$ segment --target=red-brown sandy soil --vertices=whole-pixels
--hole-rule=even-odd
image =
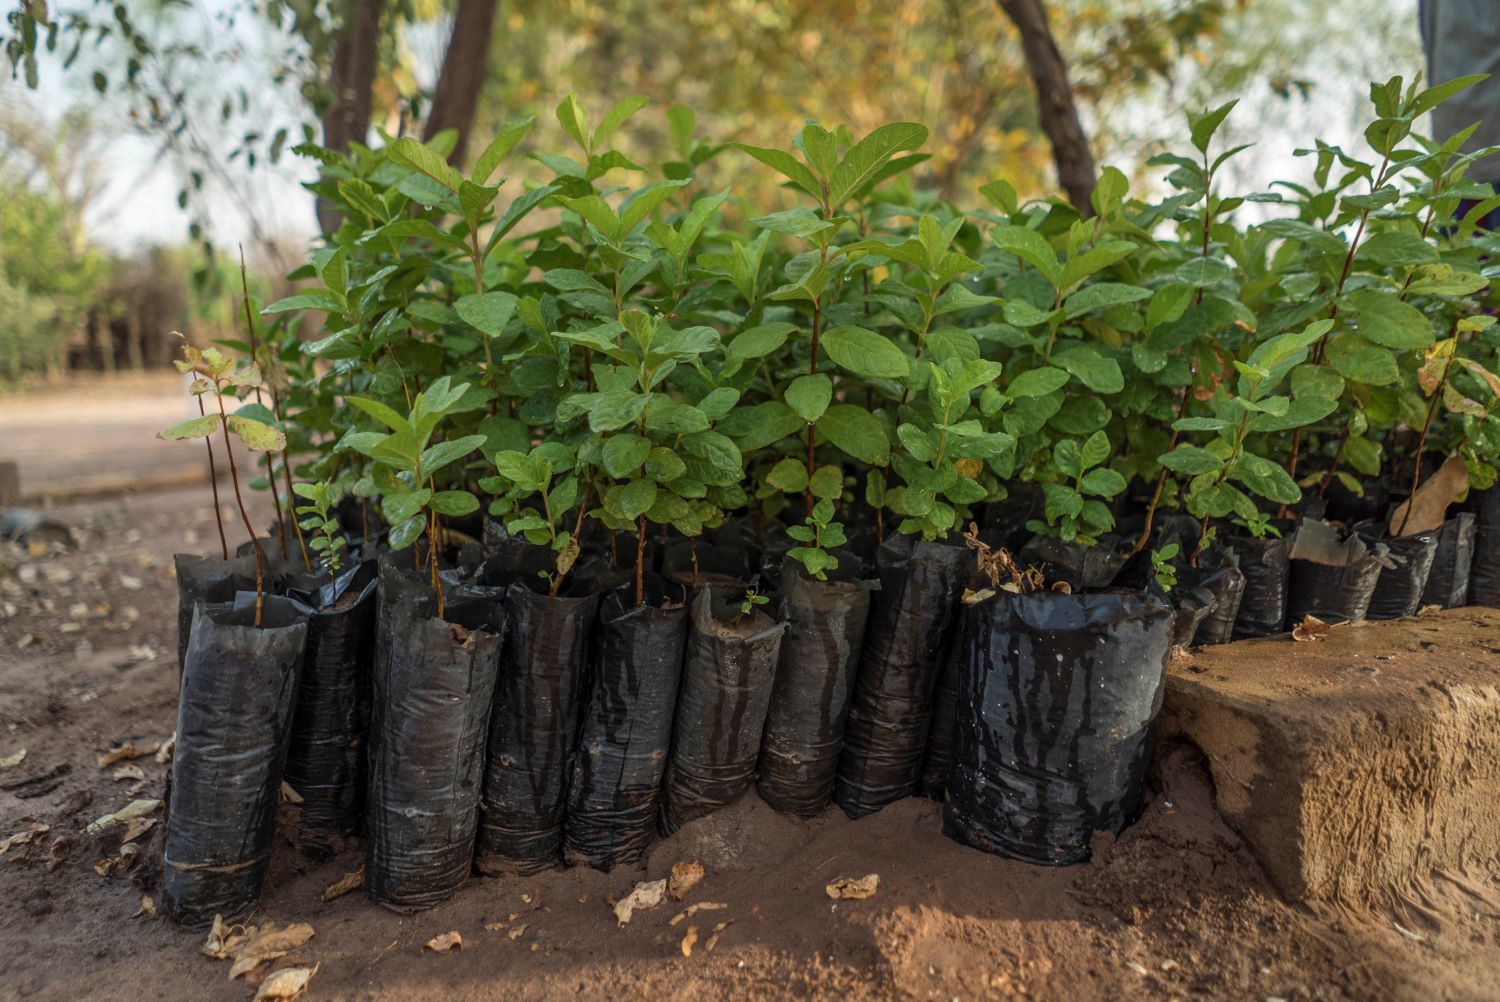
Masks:
[[[940,804],[912,798],[855,823],[833,808],[809,822],[775,814],[753,794],[658,845],[644,867],[616,871],[560,870],[529,878],[474,878],[454,899],[428,912],[403,917],[372,904],[360,891],[321,903],[322,890],[361,863],[356,849],[306,871],[281,835],[257,922],[311,922],[317,936],[277,964],[317,963],[308,1000],[856,998],[1031,999],[1473,1000],[1500,997],[1500,896],[1493,879],[1466,890],[1443,884],[1430,906],[1437,923],[1389,913],[1311,910],[1280,900],[1249,850],[1218,817],[1207,772],[1191,746],[1174,745],[1159,755],[1155,790],[1143,819],[1117,839],[1098,838],[1092,863],[1062,870],[1033,867],[964,848],[942,836]],[[137,865],[101,878],[94,864],[119,852],[120,828],[88,836],[84,824],[136,798],[160,796],[167,766],[140,757],[145,780],[114,779],[95,759],[120,742],[157,743],[173,732],[176,706],[174,551],[218,548],[205,488],[143,494],[58,509],[79,532],[78,549],[33,554],[15,546],[0,550],[0,760],[25,748],[24,762],[0,772],[0,785],[66,767],[54,789],[34,798],[0,790],[0,840],[40,823],[49,831],[0,855],[0,999],[249,1000],[254,988],[228,979],[229,964],[200,955],[203,936],[136,913],[153,885],[150,832]],[[708,875],[681,904],[669,901],[618,929],[609,902],[682,860],[701,860]],[[879,874],[879,891],[869,900],[833,902],[823,888],[834,877]],[[438,955],[421,949],[429,938],[451,930],[463,935],[463,951]],[[727,904],[669,925],[671,918],[694,901]],[[690,957],[680,947],[690,928],[698,934]],[[719,922],[728,922],[711,951],[707,942]]]

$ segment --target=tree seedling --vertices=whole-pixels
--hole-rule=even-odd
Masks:
[[[184,360],[174,363],[180,372],[194,376],[190,389],[197,398],[211,392],[216,402],[216,411],[177,424],[159,433],[158,437],[164,440],[207,438],[217,430],[222,432],[236,503],[256,557],[256,594],[254,625],[258,629],[262,623],[265,569],[263,552],[243,501],[233,449],[233,439],[238,438],[248,449],[258,452],[274,452],[285,448],[285,434],[260,418],[270,415],[264,408],[253,404],[242,406],[233,414],[227,413],[224,401],[237,388],[254,387],[259,381],[259,371],[252,365],[238,365],[214,347],[201,350],[184,344]]]
[[[1180,551],[1180,545],[1174,542],[1157,549],[1153,549],[1150,554],[1150,558],[1153,577],[1163,592],[1169,593],[1177,585],[1177,568],[1172,562],[1178,555]]]
[[[348,435],[343,444],[375,461],[372,485],[382,496],[382,513],[390,524],[389,543],[394,551],[407,548],[426,532],[431,582],[437,597],[437,618],[444,618],[444,598],[439,572],[438,516],[462,516],[478,510],[478,499],[466,490],[437,490],[437,473],[483,446],[486,437],[478,434],[432,443],[433,436],[442,420],[457,409],[470,384],[451,386],[448,377],[440,377],[414,399],[407,417],[375,399],[351,396],[346,400],[390,429],[390,433],[365,432]]]
[[[768,604],[770,600],[769,596],[760,593],[753,587],[746,590],[744,597],[738,607],[738,611],[734,619],[734,623],[738,624],[744,619],[752,615],[758,607]]]
[[[294,483],[292,488],[295,494],[309,503],[295,508],[295,514],[302,517],[299,523],[301,529],[315,535],[307,545],[317,556],[325,571],[335,575],[343,568],[343,555],[347,542],[337,520],[333,515],[333,508],[341,498],[335,489],[327,480],[315,483]]]

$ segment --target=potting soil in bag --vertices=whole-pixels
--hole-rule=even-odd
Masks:
[[[963,641],[967,608],[962,604],[944,653],[942,667],[932,701],[932,711],[919,788],[921,794],[937,800],[944,799],[952,758],[961,678],[966,655]]]
[[[1475,538],[1470,569],[1468,603],[1474,605],[1500,608],[1500,487],[1492,487],[1487,490],[1472,492],[1469,502],[1474,508],[1475,522]]]
[[[1381,571],[1368,607],[1367,618],[1374,620],[1389,620],[1413,615],[1418,611],[1438,547],[1437,533],[1421,532],[1398,537],[1382,536],[1387,526],[1363,524],[1354,527],[1370,540],[1379,540],[1387,547],[1391,565]]]
[[[579,728],[590,632],[597,614],[598,598],[589,584],[575,578],[569,582],[578,591],[550,597],[530,582],[517,581],[507,590],[506,605],[509,623],[491,715],[475,866],[483,873],[533,873],[561,862],[567,782]]]
[[[1465,605],[1470,584],[1472,566],[1476,558],[1475,546],[1477,538],[1475,516],[1468,512],[1460,512],[1447,519],[1438,531],[1436,552],[1426,586],[1421,597],[1421,605],[1439,605],[1446,609]]]
[[[371,692],[371,668],[374,655],[377,571],[374,561],[350,566],[331,581],[309,591],[292,587],[288,594],[310,607],[306,645],[284,775],[285,782],[302,798],[299,815],[299,842],[304,853],[314,858],[327,857],[336,849],[335,840],[356,834],[362,825],[366,782],[366,761]]]
[[[370,777],[366,815],[366,888],[374,900],[396,911],[411,911],[436,905],[462,886],[472,869],[486,733],[505,627],[504,608],[492,598],[445,593],[444,619],[435,618],[436,596],[392,572],[383,561],[369,752]]]
[[[261,628],[254,628],[254,601],[245,606],[199,603],[195,610],[182,680],[162,874],[162,904],[169,918],[190,928],[207,927],[218,914],[228,922],[248,914],[257,904],[267,870],[295,696],[307,630],[307,609],[286,598],[266,596]]]
[[[237,590],[254,589],[256,576],[254,557],[241,557],[225,560],[189,554],[173,554],[178,592],[178,642],[177,646],[179,677],[183,671],[196,604],[230,604]]]
[[[785,624],[754,608],[744,615],[738,609],[742,589],[700,588],[692,602],[689,632],[669,756],[661,794],[661,829],[665,835],[732,802],[752,786]]]
[[[656,835],[660,788],[669,750],[688,627],[687,590],[656,575],[647,575],[645,605],[635,606],[633,581],[603,595],[592,643],[589,690],[569,783],[564,855],[570,863],[584,863],[602,870],[641,859]]]
[[[962,582],[971,557],[963,547],[913,539],[910,535],[891,536],[879,549],[876,566],[881,588],[873,600],[835,785],[835,799],[849,816],[856,819],[915,792],[922,771],[932,700],[948,635],[956,619]]]
[[[1366,542],[1356,532],[1342,530],[1318,519],[1303,519],[1291,542],[1286,629],[1292,629],[1310,615],[1328,623],[1360,622],[1366,618],[1372,596],[1383,569],[1394,562],[1388,558],[1388,546],[1383,542]]]
[[[1274,635],[1282,631],[1285,618],[1290,560],[1291,540],[1283,537],[1256,538],[1241,536],[1229,538],[1224,545],[1237,556],[1239,568],[1245,577],[1245,586],[1233,628],[1232,638],[1236,640]]]
[[[1076,591],[1109,587],[1126,564],[1133,543],[1114,536],[1101,537],[1097,545],[1089,546],[1045,536],[1034,536],[1022,549],[1016,561],[1023,566],[1037,566],[1042,570],[1048,582],[1064,581]]]
[[[831,800],[847,719],[855,672],[863,643],[875,580],[862,580],[858,562],[850,554],[833,574],[845,577],[818,582],[789,567],[782,581],[783,618],[787,623],[772,687],[759,761],[758,791],[763,800],[778,810],[811,817]]]
[[[1117,592],[1074,594],[1047,591],[1023,595],[1001,593],[968,610],[967,652],[944,815],[944,830],[951,838],[985,851],[1047,865],[1066,865],[1088,860],[1090,835],[1099,830],[1117,833],[1138,817],[1144,800],[1154,721],[1161,707],[1169,645],[1169,609],[1153,596]]]
[[[1213,597],[1213,603],[1199,622],[1195,634],[1189,637],[1185,646],[1229,643],[1232,638],[1233,630],[1246,590],[1247,578],[1238,565],[1238,556],[1228,549],[1218,548],[1201,554],[1197,568],[1188,567],[1178,570],[1178,586],[1187,589],[1201,588],[1207,590]]]

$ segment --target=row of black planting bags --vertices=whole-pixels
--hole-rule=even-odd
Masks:
[[[330,580],[274,557],[262,629],[254,630],[254,559],[177,558],[182,689],[165,850],[164,902],[174,919],[195,926],[252,910],[266,877],[282,780],[301,800],[296,840],[309,857],[327,857],[352,835],[365,835],[367,889],[377,901],[399,910],[431,906],[454,892],[471,873],[533,872],[564,861],[603,867],[640,860],[655,838],[735,800],[753,784],[773,808],[810,816],[834,801],[855,818],[918,791],[947,799],[945,830],[985,850],[1050,864],[1083,860],[1092,830],[1124,828],[1138,814],[1170,647],[1272,634],[1310,614],[1331,620],[1410,614],[1422,605],[1500,604],[1500,525],[1462,513],[1433,532],[1394,539],[1308,520],[1285,538],[1227,538],[1190,565],[1183,547],[1177,585],[1166,592],[1124,543],[1085,548],[1037,538],[1020,555],[1073,589],[1015,596],[976,576],[973,550],[899,537],[840,555],[840,569],[823,583],[789,572],[783,550],[749,528],[715,543],[653,545],[643,604],[636,604],[634,574],[601,553],[582,562],[555,597],[538,574],[536,550],[494,533],[443,571],[443,619],[424,559],[414,549],[357,562]],[[743,605],[749,581],[775,584],[771,605]],[[1163,536],[1197,537],[1196,522],[1163,524]]]

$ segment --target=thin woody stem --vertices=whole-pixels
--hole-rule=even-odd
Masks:
[[[249,536],[256,559],[256,599],[254,619],[254,627],[259,628],[262,624],[262,617],[264,594],[264,556],[244,504],[238,480],[237,469],[222,396],[216,384],[215,389],[231,477],[238,509],[244,526]]]
[[[221,551],[223,559],[228,561],[227,541],[223,524],[221,506],[217,484],[217,474],[211,436],[205,436],[205,445],[207,449],[210,474],[211,490],[213,498],[215,518],[221,545]],[[206,410],[200,393],[197,397],[201,417],[206,415]]]
[[[287,556],[287,536],[280,499],[277,490],[274,466],[274,453],[266,452],[267,483],[272,497],[277,529],[277,540],[283,561]],[[249,297],[247,275],[242,244],[239,249],[240,267],[242,286],[242,300],[245,316],[246,330],[252,364],[258,365],[258,346]],[[259,381],[254,386],[256,404],[263,404]]]

